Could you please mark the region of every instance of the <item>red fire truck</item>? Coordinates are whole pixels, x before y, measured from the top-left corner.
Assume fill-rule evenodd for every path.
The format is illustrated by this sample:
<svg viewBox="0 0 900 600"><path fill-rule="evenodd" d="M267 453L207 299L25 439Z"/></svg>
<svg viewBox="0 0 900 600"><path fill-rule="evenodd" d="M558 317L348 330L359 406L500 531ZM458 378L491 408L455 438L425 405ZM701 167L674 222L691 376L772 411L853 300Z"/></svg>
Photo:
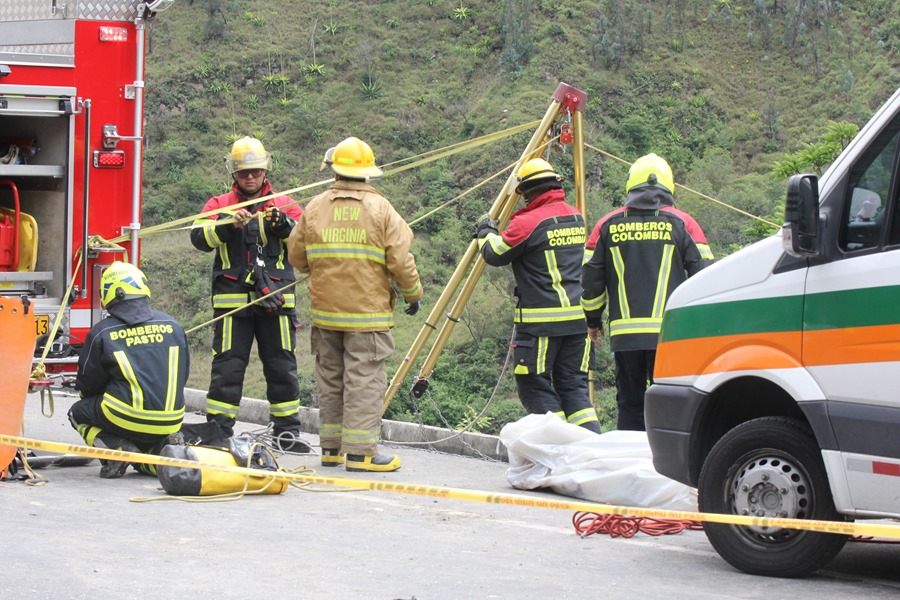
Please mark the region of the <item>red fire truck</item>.
<svg viewBox="0 0 900 600"><path fill-rule="evenodd" d="M34 310L38 339L36 358L50 345L44 364L53 381L66 385L73 382L79 348L89 327L102 317L98 289L100 271L114 260L128 260L137 264L139 257L138 233L141 227L141 179L145 43L151 17L170 6L175 0L3 0L0 4L0 296L26 296ZM97 235L107 240L127 235L129 239L116 249L87 243ZM49 340L57 314L62 314L57 334ZM72 291L64 310L59 313L70 286Z"/></svg>

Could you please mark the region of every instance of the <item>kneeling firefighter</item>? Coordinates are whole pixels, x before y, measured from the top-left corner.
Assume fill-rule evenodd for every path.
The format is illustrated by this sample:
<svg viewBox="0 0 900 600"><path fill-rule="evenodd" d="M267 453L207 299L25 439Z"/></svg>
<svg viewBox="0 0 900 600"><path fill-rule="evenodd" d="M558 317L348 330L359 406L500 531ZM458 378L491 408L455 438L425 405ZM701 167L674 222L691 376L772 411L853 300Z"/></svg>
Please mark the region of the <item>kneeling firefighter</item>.
<svg viewBox="0 0 900 600"><path fill-rule="evenodd" d="M184 329L170 316L150 307L151 292L143 272L133 265L117 260L104 271L101 280L101 304L108 312L108 316L93 326L87 335L80 355L75 386L82 398L73 404L68 414L71 423L89 446L156 454L164 445L183 443L180 432L185 410L183 392L189 369L189 350ZM125 474L129 462L101 461L100 477L117 478ZM143 473L156 475L154 465L134 464Z"/></svg>

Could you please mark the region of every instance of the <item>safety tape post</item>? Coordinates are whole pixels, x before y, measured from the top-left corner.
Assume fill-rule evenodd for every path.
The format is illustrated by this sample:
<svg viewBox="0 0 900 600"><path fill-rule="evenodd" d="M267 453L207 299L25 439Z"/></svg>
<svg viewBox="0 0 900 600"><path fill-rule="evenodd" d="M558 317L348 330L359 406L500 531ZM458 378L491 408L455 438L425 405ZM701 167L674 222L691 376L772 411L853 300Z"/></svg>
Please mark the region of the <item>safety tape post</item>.
<svg viewBox="0 0 900 600"><path fill-rule="evenodd" d="M345 488L391 492L493 504L644 517L707 522L748 526L805 530L851 536L868 536L900 539L900 525L876 523L857 523L799 519L757 517L619 506L581 501L549 500L543 498L430 485L296 474L283 471L265 471L244 467L204 463L175 458L53 442L0 434L0 444L66 454L76 454L93 458L204 470L213 470L268 479L283 480L299 483L310 483Z"/></svg>

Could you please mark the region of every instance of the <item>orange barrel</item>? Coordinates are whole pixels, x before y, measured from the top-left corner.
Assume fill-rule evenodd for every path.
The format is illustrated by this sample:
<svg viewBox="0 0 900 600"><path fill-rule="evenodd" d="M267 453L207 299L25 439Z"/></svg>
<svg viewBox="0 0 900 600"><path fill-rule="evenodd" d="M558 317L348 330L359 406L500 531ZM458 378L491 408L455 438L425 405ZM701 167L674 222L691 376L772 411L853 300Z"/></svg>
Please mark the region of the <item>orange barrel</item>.
<svg viewBox="0 0 900 600"><path fill-rule="evenodd" d="M15 436L21 435L24 408L36 342L36 333L35 318L32 310L28 309L21 299L0 296L0 363L3 367L3 374L0 378L0 433ZM8 466L14 458L16 449L10 446L0 445L0 474L5 475Z"/></svg>

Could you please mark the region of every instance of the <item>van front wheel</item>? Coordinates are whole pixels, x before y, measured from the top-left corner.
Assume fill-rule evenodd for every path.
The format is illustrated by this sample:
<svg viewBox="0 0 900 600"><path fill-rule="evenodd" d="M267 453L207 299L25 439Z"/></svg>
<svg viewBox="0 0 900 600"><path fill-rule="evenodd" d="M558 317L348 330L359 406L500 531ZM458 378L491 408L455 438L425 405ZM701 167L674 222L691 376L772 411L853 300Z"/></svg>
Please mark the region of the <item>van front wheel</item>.
<svg viewBox="0 0 900 600"><path fill-rule="evenodd" d="M781 417L765 417L748 421L727 432L713 447L701 470L698 489L700 512L820 520L845 520L835 508L818 446L809 427L798 420ZM704 529L710 542L719 554L734 567L751 574L785 577L803 576L823 566L839 552L847 540L847 536L775 527L750 526L704 523Z"/></svg>

